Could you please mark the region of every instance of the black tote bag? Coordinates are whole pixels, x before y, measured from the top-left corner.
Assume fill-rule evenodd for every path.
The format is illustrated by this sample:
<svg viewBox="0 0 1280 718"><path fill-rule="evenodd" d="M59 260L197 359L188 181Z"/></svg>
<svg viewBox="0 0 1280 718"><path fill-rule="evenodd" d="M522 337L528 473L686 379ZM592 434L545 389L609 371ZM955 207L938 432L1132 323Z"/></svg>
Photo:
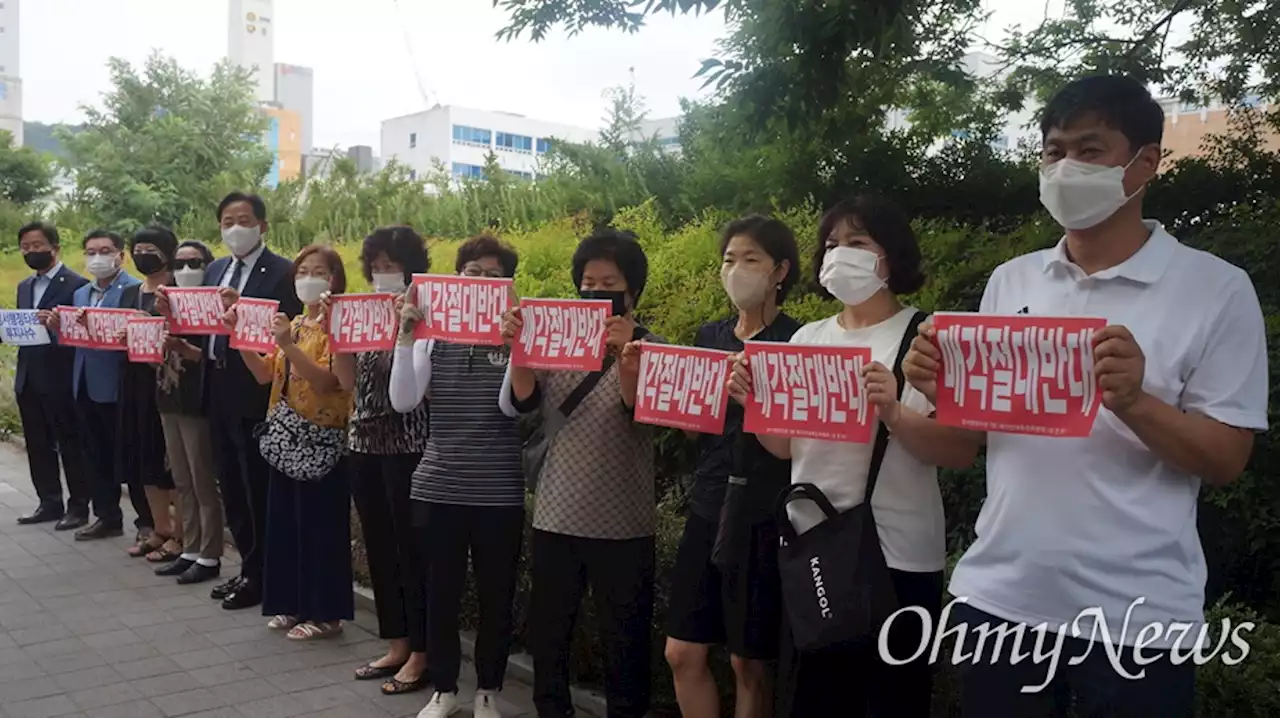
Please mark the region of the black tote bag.
<svg viewBox="0 0 1280 718"><path fill-rule="evenodd" d="M846 642L871 640L888 617L900 607L878 535L871 501L889 439L889 429L879 424L868 469L864 501L841 514L824 494L815 484L794 484L779 497L775 513L780 535L779 563L785 607L796 650L811 651ZM788 503L801 499L810 499L824 512L825 520L798 536L787 514ZM900 364L926 315L917 313L909 323L893 366L900 399L905 383Z"/></svg>

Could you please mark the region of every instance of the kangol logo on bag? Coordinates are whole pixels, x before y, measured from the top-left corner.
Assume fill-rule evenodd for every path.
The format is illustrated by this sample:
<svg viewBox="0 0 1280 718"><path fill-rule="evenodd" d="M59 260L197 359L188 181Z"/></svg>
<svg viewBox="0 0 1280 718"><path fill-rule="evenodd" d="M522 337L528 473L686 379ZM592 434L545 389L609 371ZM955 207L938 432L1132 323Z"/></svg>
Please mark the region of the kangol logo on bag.
<svg viewBox="0 0 1280 718"><path fill-rule="evenodd" d="M833 616L829 607L829 603L823 581L819 557L813 556L809 561L814 583L817 600L821 615L824 620L829 619Z"/></svg>

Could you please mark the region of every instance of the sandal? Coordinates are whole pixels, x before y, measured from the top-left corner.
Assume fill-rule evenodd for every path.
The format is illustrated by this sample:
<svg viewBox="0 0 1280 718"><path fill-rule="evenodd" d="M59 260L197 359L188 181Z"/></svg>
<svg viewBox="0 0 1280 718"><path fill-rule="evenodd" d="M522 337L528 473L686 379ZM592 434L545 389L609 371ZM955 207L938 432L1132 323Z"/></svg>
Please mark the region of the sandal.
<svg viewBox="0 0 1280 718"><path fill-rule="evenodd" d="M337 636L342 633L343 629L341 621L321 622L306 621L297 624L285 635L288 639L301 641L323 639Z"/></svg>
<svg viewBox="0 0 1280 718"><path fill-rule="evenodd" d="M425 674L412 681L402 681L394 676L382 684L381 689L382 694L390 696L418 692L426 688L429 683Z"/></svg>
<svg viewBox="0 0 1280 718"><path fill-rule="evenodd" d="M181 547L177 543L176 539L167 539L161 547L145 555L146 560L151 563L170 563L176 560L182 556Z"/></svg>
<svg viewBox="0 0 1280 718"><path fill-rule="evenodd" d="M160 550L171 538L153 532L147 537L139 541L133 546L127 549L127 554L133 558L143 557Z"/></svg>
<svg viewBox="0 0 1280 718"><path fill-rule="evenodd" d="M354 673L356 681L365 681L376 680L390 677L397 674L404 664L378 667L370 663L356 669Z"/></svg>
<svg viewBox="0 0 1280 718"><path fill-rule="evenodd" d="M298 620L294 617L286 615L276 615L268 622L267 627L273 630L288 630L293 628L298 625Z"/></svg>

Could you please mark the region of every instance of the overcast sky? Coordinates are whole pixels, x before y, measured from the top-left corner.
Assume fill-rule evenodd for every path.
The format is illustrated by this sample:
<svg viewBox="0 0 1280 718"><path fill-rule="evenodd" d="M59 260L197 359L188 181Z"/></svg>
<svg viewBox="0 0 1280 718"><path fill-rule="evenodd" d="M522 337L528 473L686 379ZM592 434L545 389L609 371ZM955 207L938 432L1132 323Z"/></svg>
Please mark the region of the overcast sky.
<svg viewBox="0 0 1280 718"><path fill-rule="evenodd" d="M680 97L697 97L700 81L691 78L703 58L714 56L714 41L724 33L723 15L654 17L638 35L596 29L571 39L559 33L536 45L526 39L497 43L493 34L506 24L506 16L488 0L275 0L275 61L313 67L315 74L315 145L322 147L368 144L378 152L380 120L427 109L435 102L519 113L552 121L597 128L604 113L603 91L627 82L629 68L634 68L636 84L654 118L678 114ZM112 55L138 63L154 48L203 73L227 53L228 0L21 0L21 56L25 119L49 122L76 122L80 117L79 104L96 102L109 85L105 62ZM1014 0L987 0L996 13L987 30L993 33L1013 22L1035 23L1046 6ZM1060 12L1064 0L1050 0L1050 12Z"/></svg>

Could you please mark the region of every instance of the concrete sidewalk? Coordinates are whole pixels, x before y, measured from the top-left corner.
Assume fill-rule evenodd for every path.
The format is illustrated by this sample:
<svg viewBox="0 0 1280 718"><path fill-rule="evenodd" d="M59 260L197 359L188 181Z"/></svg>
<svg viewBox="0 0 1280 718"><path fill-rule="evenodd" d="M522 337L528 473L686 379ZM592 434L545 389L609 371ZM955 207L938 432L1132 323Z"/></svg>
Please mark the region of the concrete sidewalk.
<svg viewBox="0 0 1280 718"><path fill-rule="evenodd" d="M51 525L17 526L16 517L36 506L23 452L9 444L0 443L0 716L7 718L46 718L54 716L83 716L87 718L148 718L182 716L209 718L368 717L415 716L430 696L430 691L395 697L381 696L378 684L353 681L352 670L385 651L385 643L376 638L376 618L361 608L341 638L318 642L292 642L267 629L257 608L227 613L208 597L212 583L184 587L152 573L153 565L125 555L133 531L121 539L76 543L70 532L54 532ZM535 716L529 687L508 677L500 702L503 717ZM476 680L470 662L464 662L460 688L467 707L459 715L468 716ZM234 555L223 566L224 577L235 574Z"/></svg>

